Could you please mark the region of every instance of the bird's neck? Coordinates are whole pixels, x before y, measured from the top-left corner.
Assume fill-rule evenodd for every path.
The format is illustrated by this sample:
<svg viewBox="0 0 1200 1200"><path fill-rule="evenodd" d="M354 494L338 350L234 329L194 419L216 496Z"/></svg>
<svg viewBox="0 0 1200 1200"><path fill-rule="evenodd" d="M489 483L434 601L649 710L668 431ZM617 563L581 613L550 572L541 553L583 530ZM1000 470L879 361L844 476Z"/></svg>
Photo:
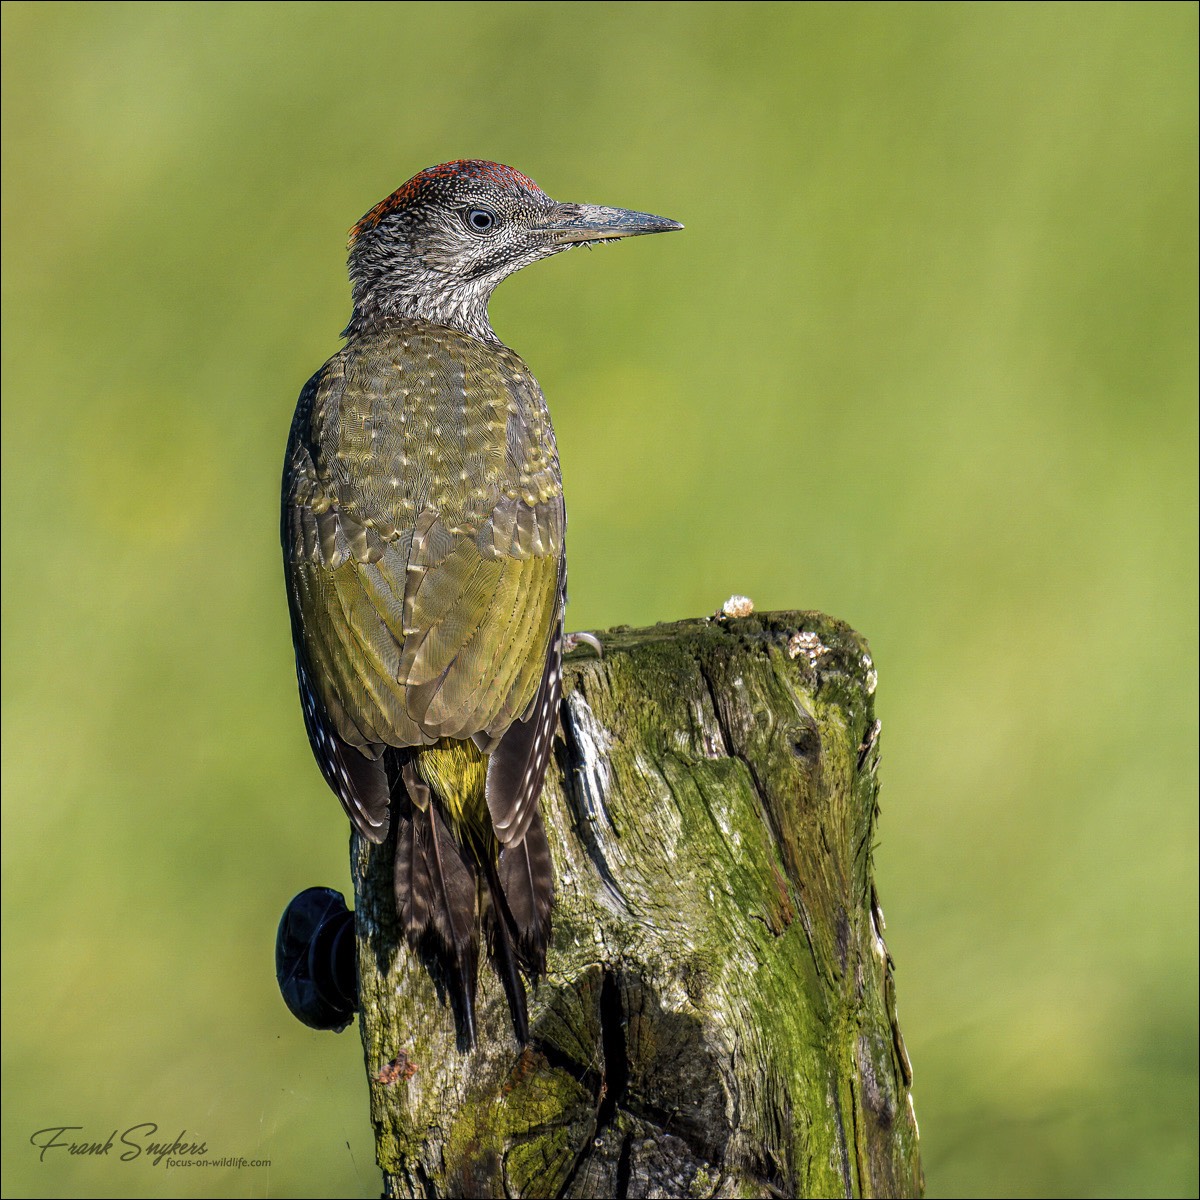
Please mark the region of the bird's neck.
<svg viewBox="0 0 1200 1200"><path fill-rule="evenodd" d="M480 299L470 296L431 297L426 295L392 295L385 297L368 297L356 304L350 321L342 335L347 338L383 328L399 320L414 320L456 329L484 342L499 343L490 323L487 310L487 297Z"/></svg>
<svg viewBox="0 0 1200 1200"><path fill-rule="evenodd" d="M382 327L396 320L415 320L453 328L487 343L498 343L488 318L488 305L498 280L490 278L456 282L449 287L446 276L415 262L408 262L400 270L395 263L388 264L389 269L357 273L352 270L353 314L343 336L349 337Z"/></svg>

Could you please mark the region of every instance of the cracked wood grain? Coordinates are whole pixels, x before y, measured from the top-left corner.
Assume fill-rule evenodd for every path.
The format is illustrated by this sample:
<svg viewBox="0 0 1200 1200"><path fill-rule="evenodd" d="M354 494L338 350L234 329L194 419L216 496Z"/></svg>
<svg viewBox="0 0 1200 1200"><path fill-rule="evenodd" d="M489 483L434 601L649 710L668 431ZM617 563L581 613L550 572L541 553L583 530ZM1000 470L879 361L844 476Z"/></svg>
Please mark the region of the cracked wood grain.
<svg viewBox="0 0 1200 1200"><path fill-rule="evenodd" d="M479 1049L460 1052L443 988L402 945L392 911L391 847L351 842L357 897L362 1035L385 1195L435 1197L908 1196L923 1192L909 1065L895 1012L894 962L887 950L870 862L877 815L879 728L873 709L875 671L864 641L845 625L816 613L778 613L607 632L603 660L581 651L568 660L560 729L542 803L556 867L557 895L548 976L530 999L531 1044L516 1045L502 988L486 966L480 972ZM402 1052L416 1069L410 1077L383 1084L377 1070Z"/></svg>

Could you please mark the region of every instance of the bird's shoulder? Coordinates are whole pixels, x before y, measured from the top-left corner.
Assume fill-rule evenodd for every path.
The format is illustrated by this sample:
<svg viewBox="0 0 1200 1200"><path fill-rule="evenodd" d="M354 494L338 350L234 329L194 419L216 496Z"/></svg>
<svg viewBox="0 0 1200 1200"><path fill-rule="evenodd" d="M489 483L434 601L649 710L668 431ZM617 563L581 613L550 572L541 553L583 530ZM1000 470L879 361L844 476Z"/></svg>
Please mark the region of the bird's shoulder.
<svg viewBox="0 0 1200 1200"><path fill-rule="evenodd" d="M313 376L300 395L288 448L288 471L293 503L335 508L352 520L364 521L386 540L416 524L422 512L436 512L460 532L478 532L498 510L502 527L519 508L561 507L561 480L555 440L541 388L519 355L499 343L487 343L457 330L417 321L398 321L354 337Z"/></svg>

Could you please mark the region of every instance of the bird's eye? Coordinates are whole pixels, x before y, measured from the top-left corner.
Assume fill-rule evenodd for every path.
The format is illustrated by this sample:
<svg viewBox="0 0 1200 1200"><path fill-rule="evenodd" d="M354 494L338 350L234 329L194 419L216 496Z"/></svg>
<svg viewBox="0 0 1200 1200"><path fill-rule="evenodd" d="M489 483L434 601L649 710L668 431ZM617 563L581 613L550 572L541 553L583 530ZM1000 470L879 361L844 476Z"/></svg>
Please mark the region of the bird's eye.
<svg viewBox="0 0 1200 1200"><path fill-rule="evenodd" d="M475 232L488 232L495 228L498 220L495 214L488 209L476 208L468 211L466 218L469 225Z"/></svg>

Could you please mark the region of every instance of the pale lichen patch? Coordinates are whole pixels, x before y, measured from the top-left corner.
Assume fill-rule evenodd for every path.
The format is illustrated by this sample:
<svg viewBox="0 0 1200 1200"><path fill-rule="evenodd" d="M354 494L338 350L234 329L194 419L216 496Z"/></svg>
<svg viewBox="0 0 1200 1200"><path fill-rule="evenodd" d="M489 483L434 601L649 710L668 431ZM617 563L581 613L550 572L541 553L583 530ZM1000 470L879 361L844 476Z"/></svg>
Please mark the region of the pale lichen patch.
<svg viewBox="0 0 1200 1200"><path fill-rule="evenodd" d="M744 618L750 616L754 611L754 603L749 597L735 593L727 599L722 606L721 615L727 618Z"/></svg>

